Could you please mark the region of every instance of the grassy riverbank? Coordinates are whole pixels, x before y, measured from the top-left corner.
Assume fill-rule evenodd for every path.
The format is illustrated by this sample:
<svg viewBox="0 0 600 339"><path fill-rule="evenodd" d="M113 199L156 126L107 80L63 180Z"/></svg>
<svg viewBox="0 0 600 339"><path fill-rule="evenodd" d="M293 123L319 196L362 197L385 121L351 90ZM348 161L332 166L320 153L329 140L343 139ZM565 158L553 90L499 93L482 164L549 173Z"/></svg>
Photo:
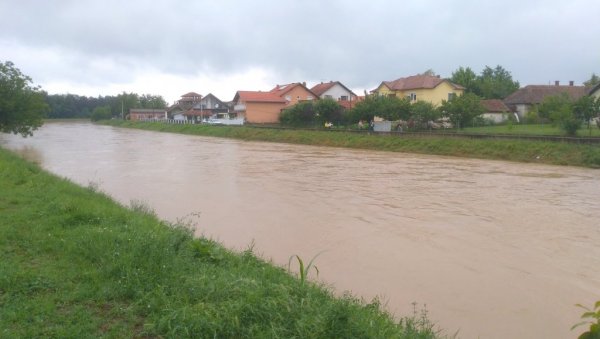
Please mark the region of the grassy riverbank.
<svg viewBox="0 0 600 339"><path fill-rule="evenodd" d="M256 258L250 250L242 253L234 253L207 239L194 239L188 230L161 222L143 206L124 208L91 187L83 188L54 176L0 148L0 308L0 338L60 337L84 338L109 337L117 338L130 337L313 338L435 338L422 319L393 321L391 316L381 311L377 302L365 305L350 297L336 298L324 287L302 281L290 275L284 270Z"/></svg>
<svg viewBox="0 0 600 339"><path fill-rule="evenodd" d="M230 126L190 125L172 125L160 123L139 122L112 120L101 122L108 125L156 131L168 132L259 141L265 141L366 149L386 151L415 153L513 161L600 168L600 147L593 145L585 145L551 142L515 140L473 139L452 138L435 136L427 137L402 137L360 134L349 132L316 131L300 130L284 130Z"/></svg>

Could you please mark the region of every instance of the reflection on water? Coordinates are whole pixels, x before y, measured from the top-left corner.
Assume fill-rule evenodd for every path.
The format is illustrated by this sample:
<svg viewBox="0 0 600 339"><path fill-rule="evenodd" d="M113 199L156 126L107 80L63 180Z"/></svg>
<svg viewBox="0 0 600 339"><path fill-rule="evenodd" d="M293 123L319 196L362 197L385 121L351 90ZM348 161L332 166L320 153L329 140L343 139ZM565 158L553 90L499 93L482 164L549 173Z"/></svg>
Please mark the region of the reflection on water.
<svg viewBox="0 0 600 339"><path fill-rule="evenodd" d="M324 250L317 260L321 278L339 291L350 290L367 299L378 296L388 301L388 309L398 314L411 314L413 301L426 304L433 320L451 333L460 328L461 338L564 338L573 336L570 327L578 321L579 311L572 305L600 300L600 235L598 202L600 198L600 171L584 169L343 149L239 141L129 130L79 123L54 123L45 125L32 139L0 135L0 143L40 162L47 169L84 185L93 182L99 183L101 189L126 204L132 200L146 201L161 217L172 220L198 212L197 232L220 240L232 248L242 249L254 242L256 251L284 266L293 253L307 259Z"/></svg>

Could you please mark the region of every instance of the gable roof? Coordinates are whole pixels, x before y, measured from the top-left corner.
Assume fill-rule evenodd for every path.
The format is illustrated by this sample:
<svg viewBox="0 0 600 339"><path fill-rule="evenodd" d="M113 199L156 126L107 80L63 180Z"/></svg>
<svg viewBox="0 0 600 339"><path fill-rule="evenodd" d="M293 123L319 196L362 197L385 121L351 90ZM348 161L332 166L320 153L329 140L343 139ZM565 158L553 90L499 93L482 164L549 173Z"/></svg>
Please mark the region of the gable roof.
<svg viewBox="0 0 600 339"><path fill-rule="evenodd" d="M181 98L187 98L202 97L202 95L195 92L191 92L187 93L181 96Z"/></svg>
<svg viewBox="0 0 600 339"><path fill-rule="evenodd" d="M234 98L234 102L240 101L247 102L258 102L279 103L286 103L286 100L276 94L271 92L251 91L237 91Z"/></svg>
<svg viewBox="0 0 600 339"><path fill-rule="evenodd" d="M537 104L542 103L545 98L549 96L559 95L565 92L571 100L576 100L587 94L584 86L541 85L528 85L514 92L504 99L504 103L507 105L524 104Z"/></svg>
<svg viewBox="0 0 600 339"><path fill-rule="evenodd" d="M592 87L591 88L588 92L588 95L592 95L596 92L600 90L600 83L598 83L598 84Z"/></svg>
<svg viewBox="0 0 600 339"><path fill-rule="evenodd" d="M501 113L510 112L510 109L506 106L502 100L496 99L490 99L486 100L481 100L481 103L487 113Z"/></svg>
<svg viewBox="0 0 600 339"><path fill-rule="evenodd" d="M446 82L456 89L464 89L464 87L453 83L446 79L443 79L437 76L425 75L416 75L404 78L400 78L392 81L384 81L381 83L389 88L389 89L397 91L404 91L414 89L432 89L444 82Z"/></svg>
<svg viewBox="0 0 600 339"><path fill-rule="evenodd" d="M313 93L314 93L319 97L322 95L337 84L344 88L347 91L353 95L356 96L356 94L354 93L340 82L338 81L332 81L325 83L321 82L321 83L316 85L310 89Z"/></svg>
<svg viewBox="0 0 600 339"><path fill-rule="evenodd" d="M291 83L289 84L281 85L277 85L269 92L278 95L279 97L283 97L286 93L294 89L295 88L300 87L304 89L306 91L317 98L320 97L306 87L304 83Z"/></svg>

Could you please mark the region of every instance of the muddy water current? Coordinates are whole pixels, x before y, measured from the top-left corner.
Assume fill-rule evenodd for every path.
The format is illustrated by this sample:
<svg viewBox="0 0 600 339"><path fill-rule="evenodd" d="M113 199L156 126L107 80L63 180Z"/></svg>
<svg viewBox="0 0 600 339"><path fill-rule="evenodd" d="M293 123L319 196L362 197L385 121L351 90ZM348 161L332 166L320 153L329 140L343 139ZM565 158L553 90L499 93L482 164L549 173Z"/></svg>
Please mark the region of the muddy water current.
<svg viewBox="0 0 600 339"><path fill-rule="evenodd" d="M569 331L581 313L574 303L590 305L600 298L600 170L370 151L242 141L122 129L80 123L47 123L31 139L0 134L0 146L16 151L50 171L82 185L94 185L121 202L142 201L167 220L184 219L195 226L197 233L217 239L230 248L241 250L253 245L256 252L277 264L286 265L290 256L296 254L307 260L320 253L315 261L320 271L318 279L332 286L337 293L349 291L368 300L378 296L396 316L411 315L415 301L421 309L425 304L430 319L448 334L458 331L460 338L574 338L580 331Z"/></svg>

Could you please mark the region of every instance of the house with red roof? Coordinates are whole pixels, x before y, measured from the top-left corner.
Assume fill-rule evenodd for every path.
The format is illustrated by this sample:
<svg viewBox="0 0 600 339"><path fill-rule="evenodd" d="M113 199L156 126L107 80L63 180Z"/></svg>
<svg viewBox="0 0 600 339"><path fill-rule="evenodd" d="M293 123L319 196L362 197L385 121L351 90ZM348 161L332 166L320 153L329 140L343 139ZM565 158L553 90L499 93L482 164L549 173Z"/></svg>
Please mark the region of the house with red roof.
<svg viewBox="0 0 600 339"><path fill-rule="evenodd" d="M352 108L357 101L358 96L339 81L332 81L324 83L322 82L312 87L311 90L314 93L321 99L329 98L335 100L343 107L347 109Z"/></svg>
<svg viewBox="0 0 600 339"><path fill-rule="evenodd" d="M307 88L305 83L292 83L284 85L278 85L268 92L256 91L238 91L233 99L234 107L234 111L238 117L244 117L247 123L275 123L279 122L279 118L282 110L303 101L319 99L317 95Z"/></svg>
<svg viewBox="0 0 600 339"><path fill-rule="evenodd" d="M173 118L177 120L182 120L186 119L183 113L191 109L195 105L202 99L202 95L195 92L188 92L190 93L183 94L179 100L169 107L168 106L167 113L169 118Z"/></svg>
<svg viewBox="0 0 600 339"><path fill-rule="evenodd" d="M376 89L371 91L373 94L385 96L395 96L401 98L408 98L411 102L422 101L429 102L435 106L441 105L444 100L449 100L454 97L462 95L465 88L446 79L440 78L439 76L425 75L416 75L389 81L383 81Z"/></svg>
<svg viewBox="0 0 600 339"><path fill-rule="evenodd" d="M195 102L191 108L183 112L182 114L187 120L198 121L205 120L212 117L226 116L229 111L229 107L228 104L222 101L211 93L210 93L205 96L203 96L200 100Z"/></svg>
<svg viewBox="0 0 600 339"><path fill-rule="evenodd" d="M499 123L503 122L507 120L509 116L513 114L509 108L509 107L505 105L503 101L498 99L489 99L485 100L481 100L481 103L485 110L482 116L483 118L494 122L495 123Z"/></svg>

